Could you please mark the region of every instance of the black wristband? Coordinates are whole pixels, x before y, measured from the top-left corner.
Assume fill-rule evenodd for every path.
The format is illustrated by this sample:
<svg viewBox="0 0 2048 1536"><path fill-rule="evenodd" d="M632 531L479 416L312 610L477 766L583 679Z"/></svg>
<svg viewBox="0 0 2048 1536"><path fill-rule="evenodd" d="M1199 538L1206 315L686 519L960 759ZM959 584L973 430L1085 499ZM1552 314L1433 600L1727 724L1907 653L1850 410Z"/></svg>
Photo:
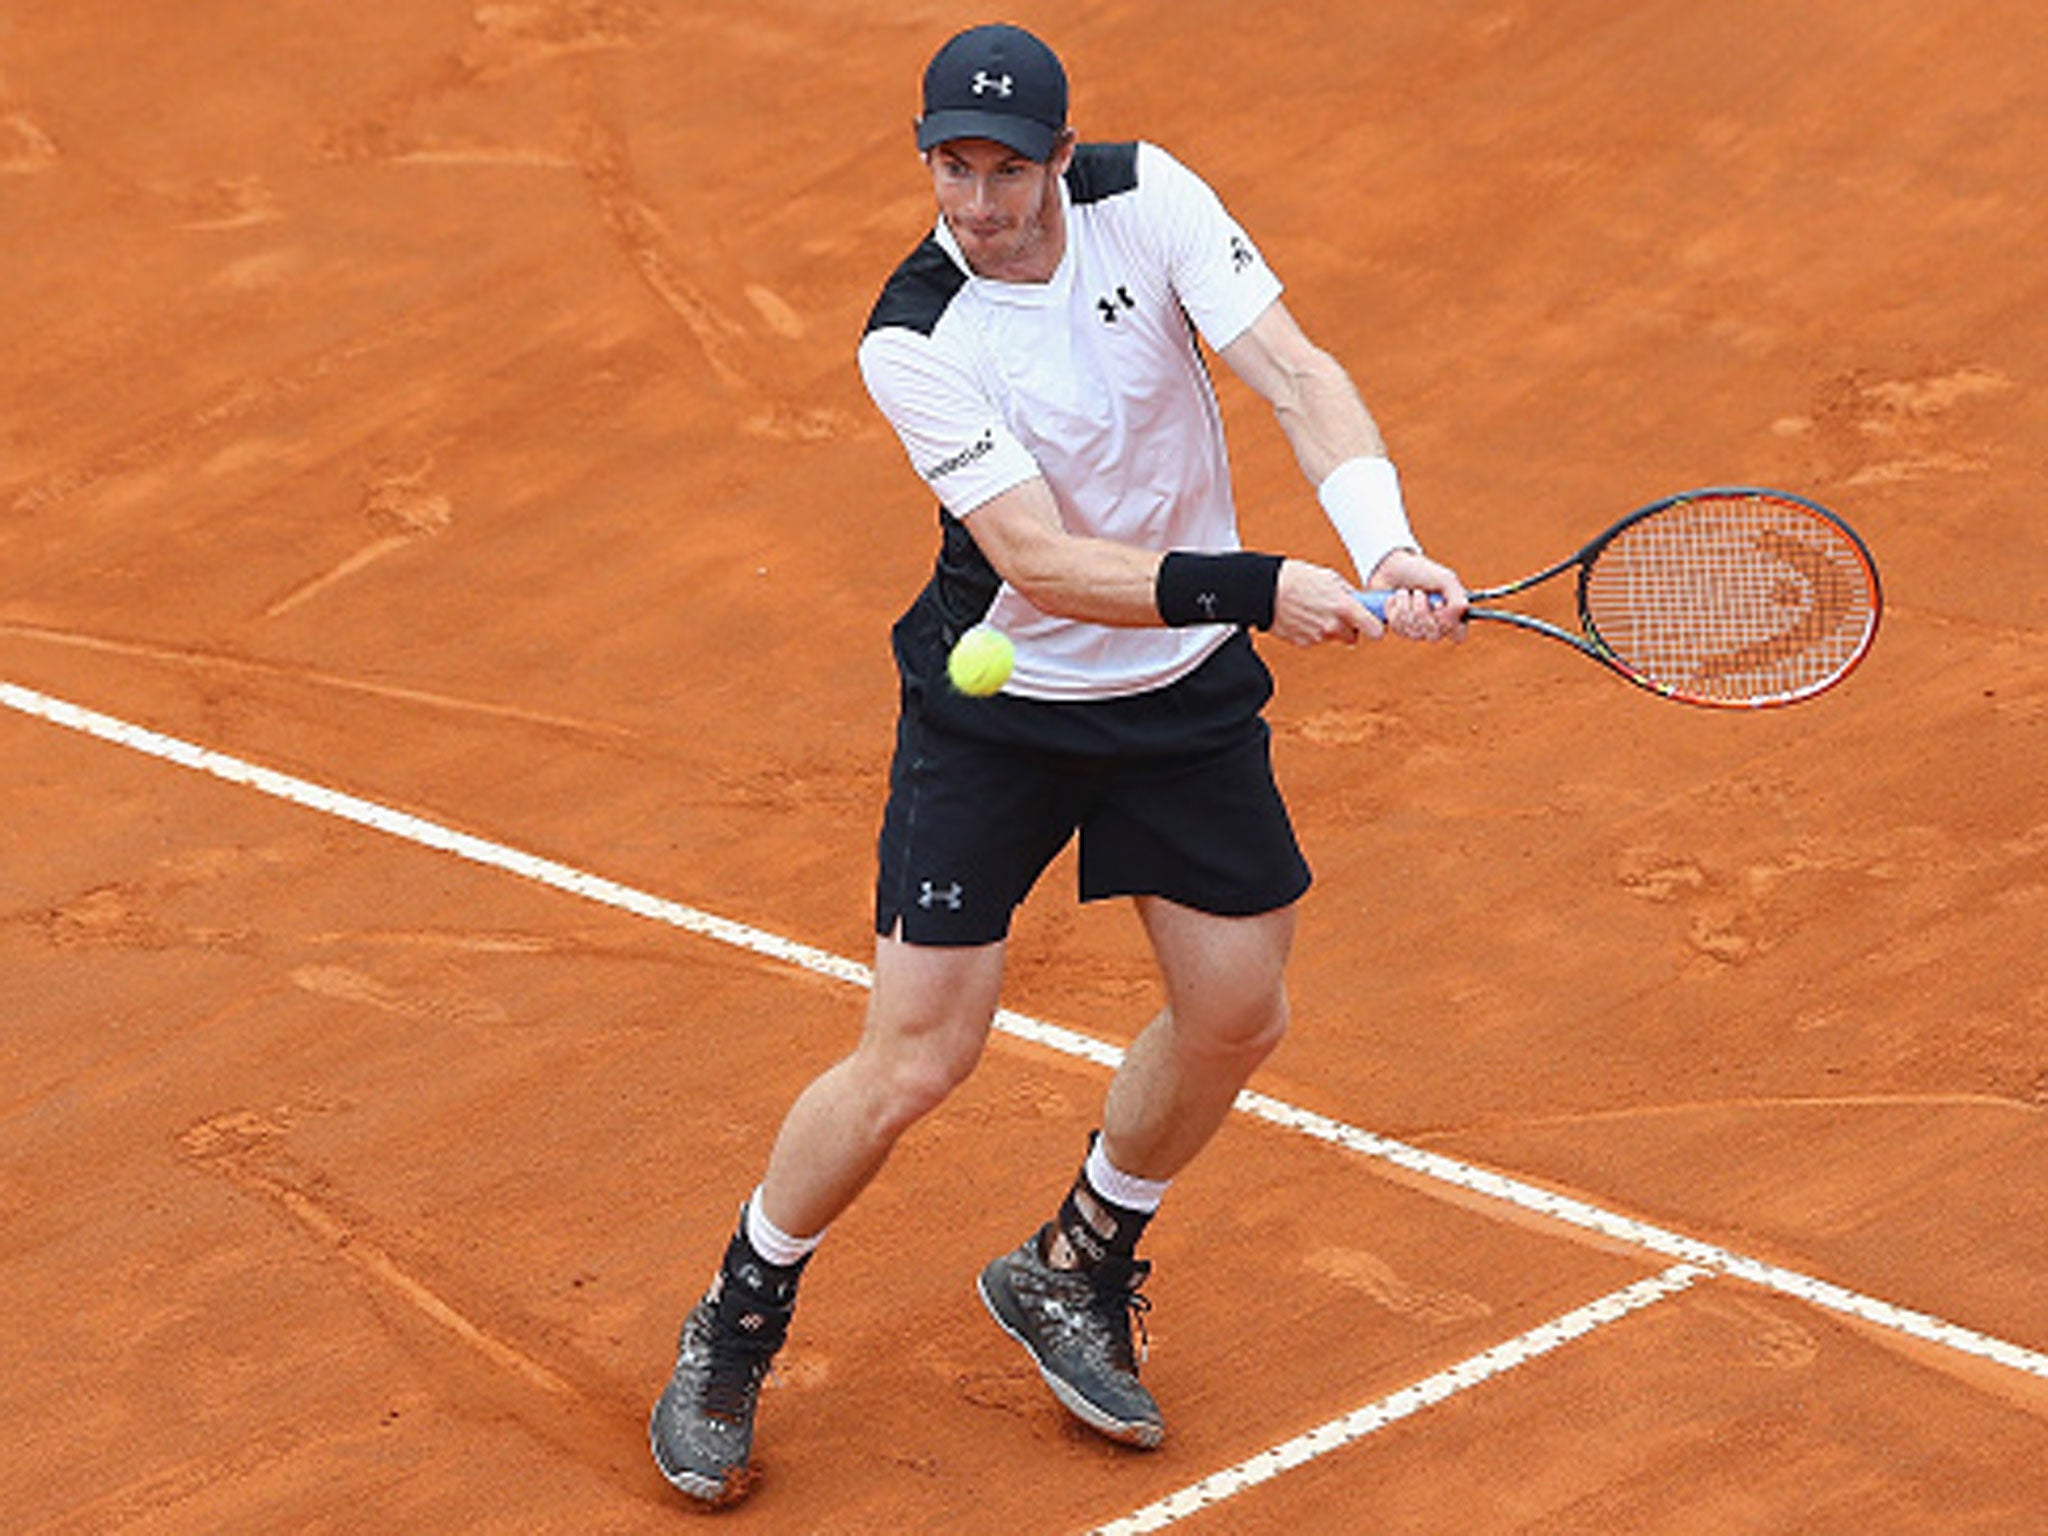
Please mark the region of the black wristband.
<svg viewBox="0 0 2048 1536"><path fill-rule="evenodd" d="M1155 603L1163 623L1170 627L1223 623L1268 629L1273 621L1279 572L1285 560L1281 556L1250 552L1214 553L1171 551L1161 561L1155 583Z"/></svg>

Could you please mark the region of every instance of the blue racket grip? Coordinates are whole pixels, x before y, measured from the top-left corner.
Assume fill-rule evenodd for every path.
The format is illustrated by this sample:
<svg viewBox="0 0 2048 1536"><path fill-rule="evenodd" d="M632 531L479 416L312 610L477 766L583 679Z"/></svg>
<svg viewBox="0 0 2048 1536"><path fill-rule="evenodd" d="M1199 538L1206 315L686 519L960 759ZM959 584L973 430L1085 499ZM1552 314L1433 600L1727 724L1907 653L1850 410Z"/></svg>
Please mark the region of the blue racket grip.
<svg viewBox="0 0 2048 1536"><path fill-rule="evenodd" d="M1393 594L1387 590L1368 590L1353 589L1355 598L1377 619L1384 622L1386 614L1386 603ZM1444 600L1439 594L1431 593L1429 599L1432 607L1442 607Z"/></svg>

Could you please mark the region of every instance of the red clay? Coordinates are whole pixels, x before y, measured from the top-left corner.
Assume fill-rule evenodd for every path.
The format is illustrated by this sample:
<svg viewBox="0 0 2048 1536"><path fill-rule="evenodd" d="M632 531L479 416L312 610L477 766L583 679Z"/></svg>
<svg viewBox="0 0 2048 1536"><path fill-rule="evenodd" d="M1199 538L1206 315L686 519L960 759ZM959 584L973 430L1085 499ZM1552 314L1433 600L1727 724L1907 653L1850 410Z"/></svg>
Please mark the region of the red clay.
<svg viewBox="0 0 2048 1536"><path fill-rule="evenodd" d="M1029 5L1020 14L1066 54L1084 134L1159 139L1206 173L1269 251L1307 328L1351 365L1394 444L1419 529L1474 581L1520 575L1644 499L1699 482L1773 483L1838 507L1877 549L1891 604L1875 657L1838 695L1753 719L1668 707L1533 639L1483 632L1458 650L1268 651L1283 777L1318 876L1297 949L1295 1030L1263 1091L2040 1351L2048 1348L2048 673L2043 669L2048 19L1993 0L1345 7L1288 7ZM610 3L276 5L15 0L0 31L0 677L860 960L893 694L885 630L929 565L932 512L854 376L852 349L877 284L930 219L908 132L922 60L965 16L926 7ZM0 714L0 1204L2 1508L25 1531L660 1531L684 1517L644 1454L643 1413L790 1091L850 1042L857 991L6 712ZM1664 1263L1244 1120L1231 1124L1157 1226L1153 1364L1173 1438L1138 1457L1074 1431L973 1301L972 1274L1058 1196L1103 1087L1098 1068L1006 1040L832 1237L763 1420L763 1484L733 1529L837 1532L1084 1531L1661 1268ZM1716 1278L1187 1523L1230 1532L2035 1532L2048 1502L2048 1385ZM1140 935L1122 910L1076 911L1063 864L1023 914L1007 1002L1114 1041L1156 1005ZM1225 385L1246 524L1256 543L1335 560L1337 547L1257 402Z"/></svg>

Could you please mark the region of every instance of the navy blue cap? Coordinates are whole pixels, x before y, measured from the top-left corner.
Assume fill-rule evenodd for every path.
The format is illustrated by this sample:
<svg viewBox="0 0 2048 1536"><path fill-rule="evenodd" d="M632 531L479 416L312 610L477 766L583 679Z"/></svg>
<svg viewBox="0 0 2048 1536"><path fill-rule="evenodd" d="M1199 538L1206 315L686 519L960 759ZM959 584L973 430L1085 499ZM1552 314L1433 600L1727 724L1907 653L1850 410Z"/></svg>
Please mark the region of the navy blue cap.
<svg viewBox="0 0 2048 1536"><path fill-rule="evenodd" d="M950 140L976 138L996 141L1035 161L1048 161L1068 116L1068 86L1064 69L1051 48L1030 33L1012 25L992 24L971 28L950 39L930 61L923 80L923 113L917 127L917 145L923 151Z"/></svg>

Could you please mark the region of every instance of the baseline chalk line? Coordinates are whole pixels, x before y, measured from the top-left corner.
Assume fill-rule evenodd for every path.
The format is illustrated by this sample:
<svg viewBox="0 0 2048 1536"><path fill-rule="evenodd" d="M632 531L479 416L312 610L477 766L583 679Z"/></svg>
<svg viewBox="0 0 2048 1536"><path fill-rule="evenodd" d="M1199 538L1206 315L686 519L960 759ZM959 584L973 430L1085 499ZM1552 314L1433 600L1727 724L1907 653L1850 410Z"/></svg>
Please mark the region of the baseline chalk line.
<svg viewBox="0 0 2048 1536"><path fill-rule="evenodd" d="M1131 1514L1097 1527L1091 1536L1147 1536L1350 1444L1686 1289L1710 1272L1692 1265L1676 1265L1655 1276L1635 1282L1354 1411L1305 1432L1187 1486Z"/></svg>

